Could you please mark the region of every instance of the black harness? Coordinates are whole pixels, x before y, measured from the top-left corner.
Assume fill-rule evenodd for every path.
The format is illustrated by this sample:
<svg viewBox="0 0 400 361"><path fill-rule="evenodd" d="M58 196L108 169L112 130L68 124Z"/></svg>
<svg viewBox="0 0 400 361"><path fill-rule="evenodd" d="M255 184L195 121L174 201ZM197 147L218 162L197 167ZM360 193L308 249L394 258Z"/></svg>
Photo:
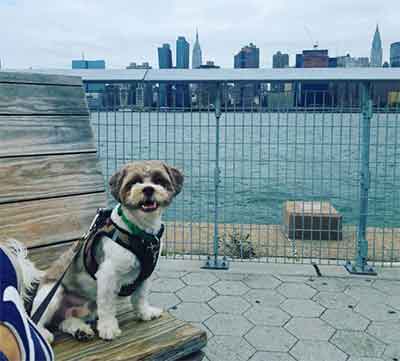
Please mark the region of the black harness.
<svg viewBox="0 0 400 361"><path fill-rule="evenodd" d="M129 233L125 230L117 226L111 219L112 209L99 209L93 230L86 240L83 249L83 259L86 270L93 279L96 279L95 275L98 269L99 265L96 258L96 252L98 243L103 236L109 237L118 244L134 254L138 259L140 263L140 273L133 283L122 286L118 294L120 296L130 296L145 280L151 276L156 266L160 250L160 240L164 231L164 225L162 225L157 235L150 234L138 229L135 234Z"/></svg>

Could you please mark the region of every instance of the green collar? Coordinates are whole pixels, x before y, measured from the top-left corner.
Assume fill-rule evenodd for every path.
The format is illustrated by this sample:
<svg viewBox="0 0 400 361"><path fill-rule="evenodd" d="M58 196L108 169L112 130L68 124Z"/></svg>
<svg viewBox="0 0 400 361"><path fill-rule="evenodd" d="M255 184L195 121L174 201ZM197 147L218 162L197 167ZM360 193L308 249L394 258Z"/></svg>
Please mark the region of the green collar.
<svg viewBox="0 0 400 361"><path fill-rule="evenodd" d="M145 240L151 240L155 239L159 240L161 237L164 231L164 225L161 225L160 231L159 231L157 235L151 234L146 232L133 223L127 218L122 209L121 205L118 205L117 211L119 216L120 216L123 221L128 228L132 236L135 236Z"/></svg>

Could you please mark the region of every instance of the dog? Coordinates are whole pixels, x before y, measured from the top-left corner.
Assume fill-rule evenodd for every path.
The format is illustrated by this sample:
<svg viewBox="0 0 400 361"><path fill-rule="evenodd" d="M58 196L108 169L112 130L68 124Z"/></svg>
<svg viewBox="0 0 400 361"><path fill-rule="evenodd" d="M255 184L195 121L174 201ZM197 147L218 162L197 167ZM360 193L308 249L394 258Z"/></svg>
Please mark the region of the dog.
<svg viewBox="0 0 400 361"><path fill-rule="evenodd" d="M112 175L109 181L110 192L119 204L112 210L109 218L102 227L102 231L89 241L75 258L42 318L39 323L42 328L58 327L61 331L72 335L79 340L91 339L95 334L89 323L97 318L97 329L99 337L105 340L112 340L121 334L117 318L117 301L121 294L129 298L137 319L147 321L160 317L163 310L148 304L147 295L150 281L148 275L154 268L162 247L161 242L157 242L163 230L161 219L162 214L182 188L184 177L181 171L160 161L138 161L126 165ZM72 257L68 253L65 257L61 256L49 269L43 279L33 303L33 311L38 307L54 284L61 270L66 268L66 260ZM131 252L132 248L139 247L139 252Z"/></svg>

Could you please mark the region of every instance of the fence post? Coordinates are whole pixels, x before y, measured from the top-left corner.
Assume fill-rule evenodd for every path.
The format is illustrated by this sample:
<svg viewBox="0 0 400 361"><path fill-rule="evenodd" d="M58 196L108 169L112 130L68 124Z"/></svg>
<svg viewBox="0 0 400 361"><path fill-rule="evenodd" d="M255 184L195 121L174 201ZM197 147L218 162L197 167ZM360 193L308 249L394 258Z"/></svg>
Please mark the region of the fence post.
<svg viewBox="0 0 400 361"><path fill-rule="evenodd" d="M360 206L359 213L359 220L357 236L357 241L356 256L353 263L347 261L346 268L351 274L361 274L376 275L375 270L367 263L368 249L367 233L368 203L368 197L370 182L369 160L370 156L370 125L373 112L373 104L371 94L371 86L370 82L363 82L360 84L361 98L361 108L362 114L361 133L361 155L359 197Z"/></svg>
<svg viewBox="0 0 400 361"><path fill-rule="evenodd" d="M219 232L218 228L219 224L219 198L220 174L221 172L219 164L220 158L220 128L221 106L221 84L219 81L216 85L215 114L216 121L215 150L215 157L214 180L214 199L215 203L214 214L214 225L213 248L213 257L208 256L206 263L202 268L209 269L229 269L229 263L224 256L221 260L219 257Z"/></svg>

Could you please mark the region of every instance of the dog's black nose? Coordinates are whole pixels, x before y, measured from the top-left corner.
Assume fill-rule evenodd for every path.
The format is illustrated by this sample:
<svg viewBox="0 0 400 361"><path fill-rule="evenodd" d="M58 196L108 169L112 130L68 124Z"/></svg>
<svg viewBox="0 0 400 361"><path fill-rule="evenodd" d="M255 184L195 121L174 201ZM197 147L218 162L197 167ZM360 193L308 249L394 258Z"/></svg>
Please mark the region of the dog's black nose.
<svg viewBox="0 0 400 361"><path fill-rule="evenodd" d="M147 197L151 197L154 193L154 188L150 186L145 187L143 188L143 192Z"/></svg>

